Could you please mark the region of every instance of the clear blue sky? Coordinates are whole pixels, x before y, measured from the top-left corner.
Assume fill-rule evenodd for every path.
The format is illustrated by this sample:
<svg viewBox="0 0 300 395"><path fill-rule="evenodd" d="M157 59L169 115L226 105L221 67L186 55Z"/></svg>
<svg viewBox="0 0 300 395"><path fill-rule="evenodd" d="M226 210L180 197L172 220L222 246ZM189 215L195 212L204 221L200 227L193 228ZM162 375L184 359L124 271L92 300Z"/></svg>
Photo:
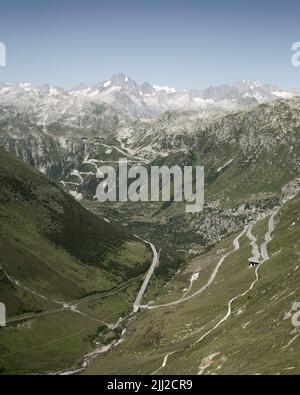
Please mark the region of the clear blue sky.
<svg viewBox="0 0 300 395"><path fill-rule="evenodd" d="M275 83L284 88L300 86L300 68L291 67L291 44L300 40L300 0L277 1L265 0L213 0L207 1L179 0L108 0L0 0L0 41L7 45L7 68L0 67L0 81L11 82L31 82L35 84L47 83L68 88L81 82L96 83L104 80L118 72L124 72L141 83L146 80L151 83L175 85L178 89L200 88L225 83L231 83L239 78L252 79Z"/></svg>

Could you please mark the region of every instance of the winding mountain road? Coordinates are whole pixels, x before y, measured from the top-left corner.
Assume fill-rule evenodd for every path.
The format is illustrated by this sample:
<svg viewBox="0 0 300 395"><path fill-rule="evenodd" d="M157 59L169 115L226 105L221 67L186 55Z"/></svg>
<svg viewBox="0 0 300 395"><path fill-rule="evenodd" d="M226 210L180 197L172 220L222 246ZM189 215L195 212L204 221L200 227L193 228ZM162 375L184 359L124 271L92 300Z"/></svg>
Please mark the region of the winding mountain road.
<svg viewBox="0 0 300 395"><path fill-rule="evenodd" d="M247 233L247 236L250 241L250 243L252 247L252 253L253 255L251 259L250 257L250 261L257 262L259 262L261 258L261 254L257 243L257 238L252 234L253 225L249 225Z"/></svg>
<svg viewBox="0 0 300 395"><path fill-rule="evenodd" d="M268 230L265 235L265 240L261 247L261 254L259 253L259 249L257 244L257 240L252 232L253 225L246 225L243 231L234 241L234 245L236 249L239 249L239 238L246 232L249 239L252 247L252 252L254 257L258 257L258 254L262 256L263 260L255 269L255 279L247 290L241 293L234 297L229 301L227 305L228 307L226 315L211 329L202 335L196 342L191 345L191 348L198 344L202 341L219 327L225 322L229 319L232 313L232 306L235 301L240 298L248 294L259 280L259 269L262 264L270 259L268 252L267 247L270 241L272 241L272 235L274 228L274 219L279 210L277 208L271 215L269 219L268 226ZM167 354L164 358L163 363L161 367L151 374L153 375L157 373L165 367L166 367L169 357L179 351L178 351ZM227 253L223 258L227 256L231 253Z"/></svg>
<svg viewBox="0 0 300 395"><path fill-rule="evenodd" d="M45 301L47 301L59 306L59 309L50 309L41 313L36 313L17 317L13 317L6 322L8 323L12 323L31 319L53 314L64 311L70 311L74 313L85 317L91 320L107 326L109 328L111 325L94 317L88 315L79 310L77 305L62 301L58 301L42 294L32 289L21 284L18 280L14 278L5 271L4 273L8 280L13 284L23 290Z"/></svg>
<svg viewBox="0 0 300 395"><path fill-rule="evenodd" d="M269 220L268 226L268 230L266 234L265 235L265 240L263 244L261 246L261 255L264 262L268 261L270 259L267 248L268 243L272 240L272 235L274 228L274 219L277 214L279 210L277 210L273 212Z"/></svg>
<svg viewBox="0 0 300 395"><path fill-rule="evenodd" d="M153 260L151 265L148 271L141 287L134 303L133 308L134 313L137 313L143 306L141 305L141 301L146 290L149 282L153 274L155 269L159 262L159 254L156 249L154 245L152 243L142 239L136 235L135 236L136 238L151 246L152 251L153 253Z"/></svg>
<svg viewBox="0 0 300 395"><path fill-rule="evenodd" d="M194 298L202 293L212 284L216 277L222 265L228 256L237 251L240 247L239 241L241 237L245 234L248 229L248 224L239 235L233 240L234 249L222 256L218 262L215 268L206 284L201 288L200 289L189 296L182 298L179 299L169 303L157 305L140 305L139 307L142 309L146 309L151 310L165 307L169 307L181 304Z"/></svg>
<svg viewBox="0 0 300 395"><path fill-rule="evenodd" d="M161 367L152 373L151 374L151 375L155 375L156 374L162 369L165 367L166 367L168 359L172 354L174 354L174 352L172 353L167 354L164 358L161 366Z"/></svg>
<svg viewBox="0 0 300 395"><path fill-rule="evenodd" d="M255 284L259 281L259 269L262 263L266 262L270 259L268 254L267 247L268 243L272 240L272 233L274 229L274 218L278 211L274 211L269 219L268 226L268 230L265 236L265 241L261 246L263 261L256 267L255 272L255 279L247 290L231 299L228 303L228 308L227 313L224 318L223 318L210 330L198 339L194 345L199 343L215 330L231 316L232 310L232 304L239 298L244 296L250 292L253 288ZM248 227L247 235L253 248L254 255L259 251L258 247L256 243L257 239L252 235L252 226Z"/></svg>

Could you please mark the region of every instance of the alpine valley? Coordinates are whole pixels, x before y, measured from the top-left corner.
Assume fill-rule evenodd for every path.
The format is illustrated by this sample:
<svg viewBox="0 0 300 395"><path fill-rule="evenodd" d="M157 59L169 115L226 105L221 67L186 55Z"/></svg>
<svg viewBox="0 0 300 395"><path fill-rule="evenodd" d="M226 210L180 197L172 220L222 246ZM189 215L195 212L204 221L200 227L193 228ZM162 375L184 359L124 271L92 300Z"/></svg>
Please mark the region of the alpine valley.
<svg viewBox="0 0 300 395"><path fill-rule="evenodd" d="M241 80L232 85L224 85L203 90L178 91L172 87L138 83L122 73L94 86L82 84L70 90L47 86L35 87L30 84L0 84L0 300L7 308L7 324L0 328L0 374L300 374L300 325L295 325L296 304L300 299L300 109L300 90L285 91L273 85L263 85L256 81ZM97 169L103 164L112 165L117 171L119 158L126 158L130 164L156 165L205 166L205 209L197 214L186 213L184 202L130 202L99 203L95 197Z"/></svg>

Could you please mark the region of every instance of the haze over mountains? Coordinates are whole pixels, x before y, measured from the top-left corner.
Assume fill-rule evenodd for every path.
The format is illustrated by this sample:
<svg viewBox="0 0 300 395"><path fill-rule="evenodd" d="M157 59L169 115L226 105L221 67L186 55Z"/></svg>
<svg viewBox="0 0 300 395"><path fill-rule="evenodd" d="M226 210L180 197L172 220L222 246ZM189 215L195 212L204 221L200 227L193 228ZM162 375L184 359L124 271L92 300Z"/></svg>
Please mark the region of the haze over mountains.
<svg viewBox="0 0 300 395"><path fill-rule="evenodd" d="M298 90L285 91L274 85L264 85L257 81L245 80L239 80L233 85L211 86L204 90L194 90L178 91L173 87L153 85L146 82L140 85L128 76L121 73L108 80L96 85L81 84L69 90L65 90L58 87L52 87L47 85L35 87L28 83L15 84L0 84L0 104L15 106L18 110L27 112L42 125L57 121L62 117L79 117L90 102L112 104L117 110L126 112L129 117L139 117L152 118L167 110L192 111L199 111L205 114L215 110L234 111L253 105L272 101L281 98L290 98L298 94Z"/></svg>

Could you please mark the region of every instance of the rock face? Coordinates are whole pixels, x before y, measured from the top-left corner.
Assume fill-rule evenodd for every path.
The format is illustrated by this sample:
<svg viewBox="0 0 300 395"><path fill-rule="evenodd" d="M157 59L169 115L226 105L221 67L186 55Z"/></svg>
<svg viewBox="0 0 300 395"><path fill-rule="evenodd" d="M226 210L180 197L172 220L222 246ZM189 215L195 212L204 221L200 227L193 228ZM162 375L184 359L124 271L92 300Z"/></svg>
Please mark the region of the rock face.
<svg viewBox="0 0 300 395"><path fill-rule="evenodd" d="M96 168L103 162L115 163L120 157L126 157L130 160L171 165L178 164L182 165L199 164L205 166L206 178L206 205L203 213L190 219L183 214L177 217L177 205L173 204L147 209L153 217L157 209L163 214L164 220L181 228L198 232L210 241L240 228L243 223L267 212L276 202L281 188L298 176L300 159L299 137L300 125L300 101L298 97L272 101L279 96L288 96L273 86L263 86L255 81L239 81L233 86L212 87L204 91L177 92L174 88L154 86L146 83L141 86L122 73L107 81L92 87L81 85L68 91L47 86L35 88L27 84L16 86L0 85L0 144L23 160L62 184L76 197L93 199L96 185ZM198 101L197 111L191 111L192 106L183 104L180 108L190 111L168 111L159 114L166 109L170 109L178 98L182 96L214 102L209 109ZM232 108L247 108L237 112L228 111L228 101L236 103ZM125 211L132 213L130 208L124 207Z"/></svg>
<svg viewBox="0 0 300 395"><path fill-rule="evenodd" d="M95 126L96 119L92 117L87 121L88 115L96 115L93 107L97 104L111 105L131 118L153 118L168 110L191 111L197 111L203 114L216 110L235 111L251 106L272 101L281 98L290 98L298 94L297 90L286 92L273 85L262 85L257 81L239 80L233 86L225 85L217 87L210 87L202 91L194 89L189 91L177 91L174 87L153 85L146 82L140 85L129 77L121 73L109 80L95 85L90 85L81 84L68 91L61 88L46 86L35 87L30 84L21 84L17 85L7 84L0 84L0 104L6 106L12 106L20 112L30 115L31 120L42 125L47 125L57 122L66 124L75 127L82 127Z"/></svg>

